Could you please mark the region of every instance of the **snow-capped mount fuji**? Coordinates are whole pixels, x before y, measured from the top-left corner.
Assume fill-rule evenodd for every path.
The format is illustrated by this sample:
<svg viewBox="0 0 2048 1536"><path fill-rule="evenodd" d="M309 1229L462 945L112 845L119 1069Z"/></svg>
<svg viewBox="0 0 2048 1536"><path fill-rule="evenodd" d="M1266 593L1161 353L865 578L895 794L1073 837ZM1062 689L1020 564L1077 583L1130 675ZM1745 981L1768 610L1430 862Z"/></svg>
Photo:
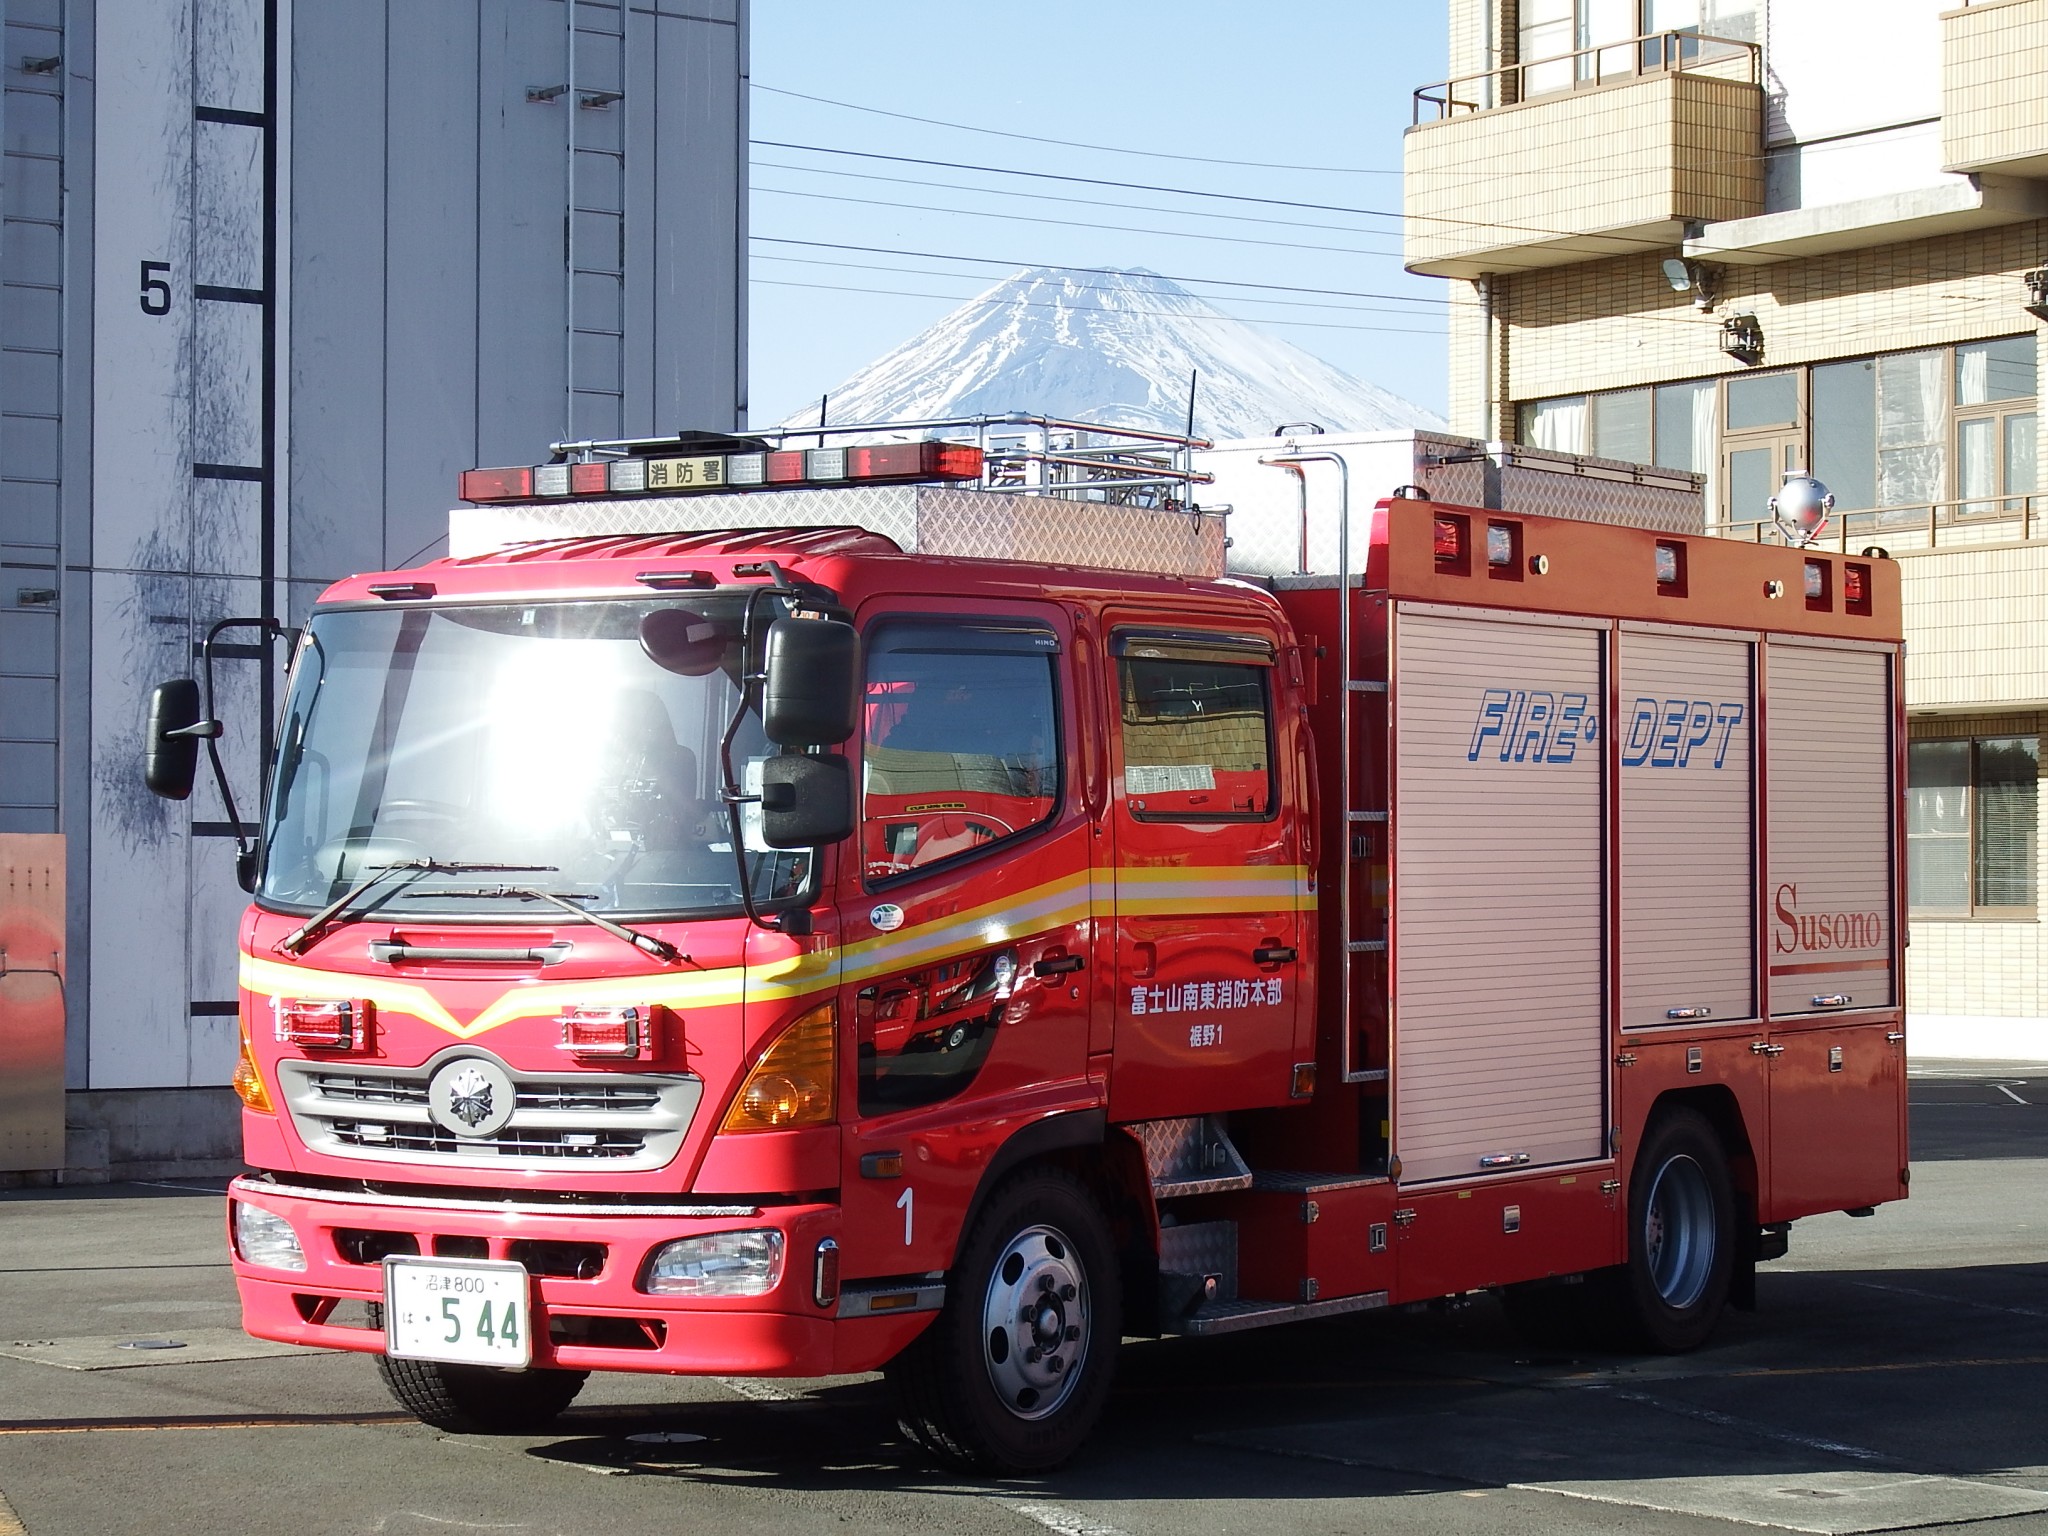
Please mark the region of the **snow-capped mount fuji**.
<svg viewBox="0 0 2048 1536"><path fill-rule="evenodd" d="M1217 439L1268 435L1279 423L1312 421L1333 432L1443 427L1437 415L1216 310L1172 281L1146 271L1102 273L1033 267L999 282L828 392L829 422L851 424L1019 412L1178 432L1187 425L1190 372L1198 372L1194 406L1195 433ZM784 420L785 427L816 422L816 402Z"/></svg>

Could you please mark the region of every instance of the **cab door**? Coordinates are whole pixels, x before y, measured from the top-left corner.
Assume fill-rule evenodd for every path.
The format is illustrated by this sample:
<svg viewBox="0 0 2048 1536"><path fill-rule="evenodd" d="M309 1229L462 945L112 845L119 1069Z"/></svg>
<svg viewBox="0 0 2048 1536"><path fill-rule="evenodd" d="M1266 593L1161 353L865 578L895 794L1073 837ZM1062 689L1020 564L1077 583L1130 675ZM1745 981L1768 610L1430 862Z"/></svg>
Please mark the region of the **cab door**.
<svg viewBox="0 0 2048 1536"><path fill-rule="evenodd" d="M860 819L853 846L860 865L843 909L843 1018L850 1018L855 1070L841 1078L853 1095L842 1173L847 1278L920 1272L950 1265L967 1203L993 1152L1019 1125L1044 1114L1101 1102L1088 1080L1091 830L1074 778L1070 626L1057 607L1022 603L884 616L865 625Z"/></svg>
<svg viewBox="0 0 2048 1536"><path fill-rule="evenodd" d="M1114 907L1116 918L1115 1055L1110 1094L1111 1117L1124 1121L1200 1114L1287 1103L1295 1062L1310 1060L1302 1028L1309 1015L1301 994L1304 908L1311 901L1295 794L1283 765L1294 763L1293 718L1278 709L1277 635L1257 623L1211 631L1151 622L1133 615L1111 628Z"/></svg>

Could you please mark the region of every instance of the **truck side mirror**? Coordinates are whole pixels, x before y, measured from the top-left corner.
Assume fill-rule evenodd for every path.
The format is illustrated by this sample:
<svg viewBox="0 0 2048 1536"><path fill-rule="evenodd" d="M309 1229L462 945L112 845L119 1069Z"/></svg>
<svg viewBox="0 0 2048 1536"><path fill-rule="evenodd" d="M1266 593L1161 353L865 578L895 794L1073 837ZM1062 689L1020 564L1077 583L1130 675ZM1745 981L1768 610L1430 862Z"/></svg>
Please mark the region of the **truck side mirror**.
<svg viewBox="0 0 2048 1536"><path fill-rule="evenodd" d="M151 693L145 743L144 782L159 797L183 801L193 790L200 736L189 732L200 722L200 693L197 681L187 678L161 683Z"/></svg>
<svg viewBox="0 0 2048 1536"><path fill-rule="evenodd" d="M841 754L819 756L783 755L763 761L761 788L762 840L774 849L815 848L845 840L855 828L850 762Z"/></svg>
<svg viewBox="0 0 2048 1536"><path fill-rule="evenodd" d="M833 746L852 736L858 719L858 640L851 625L835 620L779 618L770 624L766 634L762 720L767 739L785 747Z"/></svg>

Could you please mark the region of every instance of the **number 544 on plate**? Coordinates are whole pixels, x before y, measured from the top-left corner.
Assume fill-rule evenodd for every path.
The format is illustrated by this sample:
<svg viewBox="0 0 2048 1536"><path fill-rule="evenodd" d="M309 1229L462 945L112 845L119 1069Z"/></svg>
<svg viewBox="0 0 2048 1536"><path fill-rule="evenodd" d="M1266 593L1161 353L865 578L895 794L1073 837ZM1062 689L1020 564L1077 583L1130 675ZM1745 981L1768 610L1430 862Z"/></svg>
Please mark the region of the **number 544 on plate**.
<svg viewBox="0 0 2048 1536"><path fill-rule="evenodd" d="M527 1270L518 1262L435 1258L393 1255L384 1259L386 1351L391 1357L517 1368L530 1363L530 1285Z"/></svg>

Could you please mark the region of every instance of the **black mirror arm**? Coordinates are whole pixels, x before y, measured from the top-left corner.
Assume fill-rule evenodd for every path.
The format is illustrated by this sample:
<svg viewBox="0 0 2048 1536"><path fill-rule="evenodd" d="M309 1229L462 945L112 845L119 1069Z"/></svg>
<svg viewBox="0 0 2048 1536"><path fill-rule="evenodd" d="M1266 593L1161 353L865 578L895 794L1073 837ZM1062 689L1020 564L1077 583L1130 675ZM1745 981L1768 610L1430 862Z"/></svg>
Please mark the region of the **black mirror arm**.
<svg viewBox="0 0 2048 1536"><path fill-rule="evenodd" d="M756 704L766 670L756 662L757 615L762 598L781 594L780 588L760 588L749 591L743 615L741 646L741 676L736 703L719 743L719 756L731 845L738 865L738 884L744 913L752 926L778 932L776 924L763 917L754 898L752 875L748 867L741 806L760 797L743 794L732 761L732 747L750 705Z"/></svg>
<svg viewBox="0 0 2048 1536"><path fill-rule="evenodd" d="M202 719L193 725L167 734L204 739L210 767L236 840L238 872L250 869L255 850L245 832L217 746L224 729L215 712L214 664L216 643L224 632L235 629L257 629L265 642L289 633L276 618L231 618L218 621L209 628L202 645L204 702Z"/></svg>
<svg viewBox="0 0 2048 1536"><path fill-rule="evenodd" d="M739 869L739 888L744 912L751 925L772 932L793 933L780 916L774 920L763 917L755 900L745 845L741 806L763 798L742 792L733 767L732 747L750 705L759 713L761 689L767 675L760 640L759 612L764 599L778 599L792 603L807 601L831 603L832 595L819 588L794 582L774 561L765 561L735 567L735 574L767 576L772 584L749 590L743 615L741 643L741 674L738 698L719 744L719 757L732 846ZM808 913L802 913L800 920L808 922Z"/></svg>

